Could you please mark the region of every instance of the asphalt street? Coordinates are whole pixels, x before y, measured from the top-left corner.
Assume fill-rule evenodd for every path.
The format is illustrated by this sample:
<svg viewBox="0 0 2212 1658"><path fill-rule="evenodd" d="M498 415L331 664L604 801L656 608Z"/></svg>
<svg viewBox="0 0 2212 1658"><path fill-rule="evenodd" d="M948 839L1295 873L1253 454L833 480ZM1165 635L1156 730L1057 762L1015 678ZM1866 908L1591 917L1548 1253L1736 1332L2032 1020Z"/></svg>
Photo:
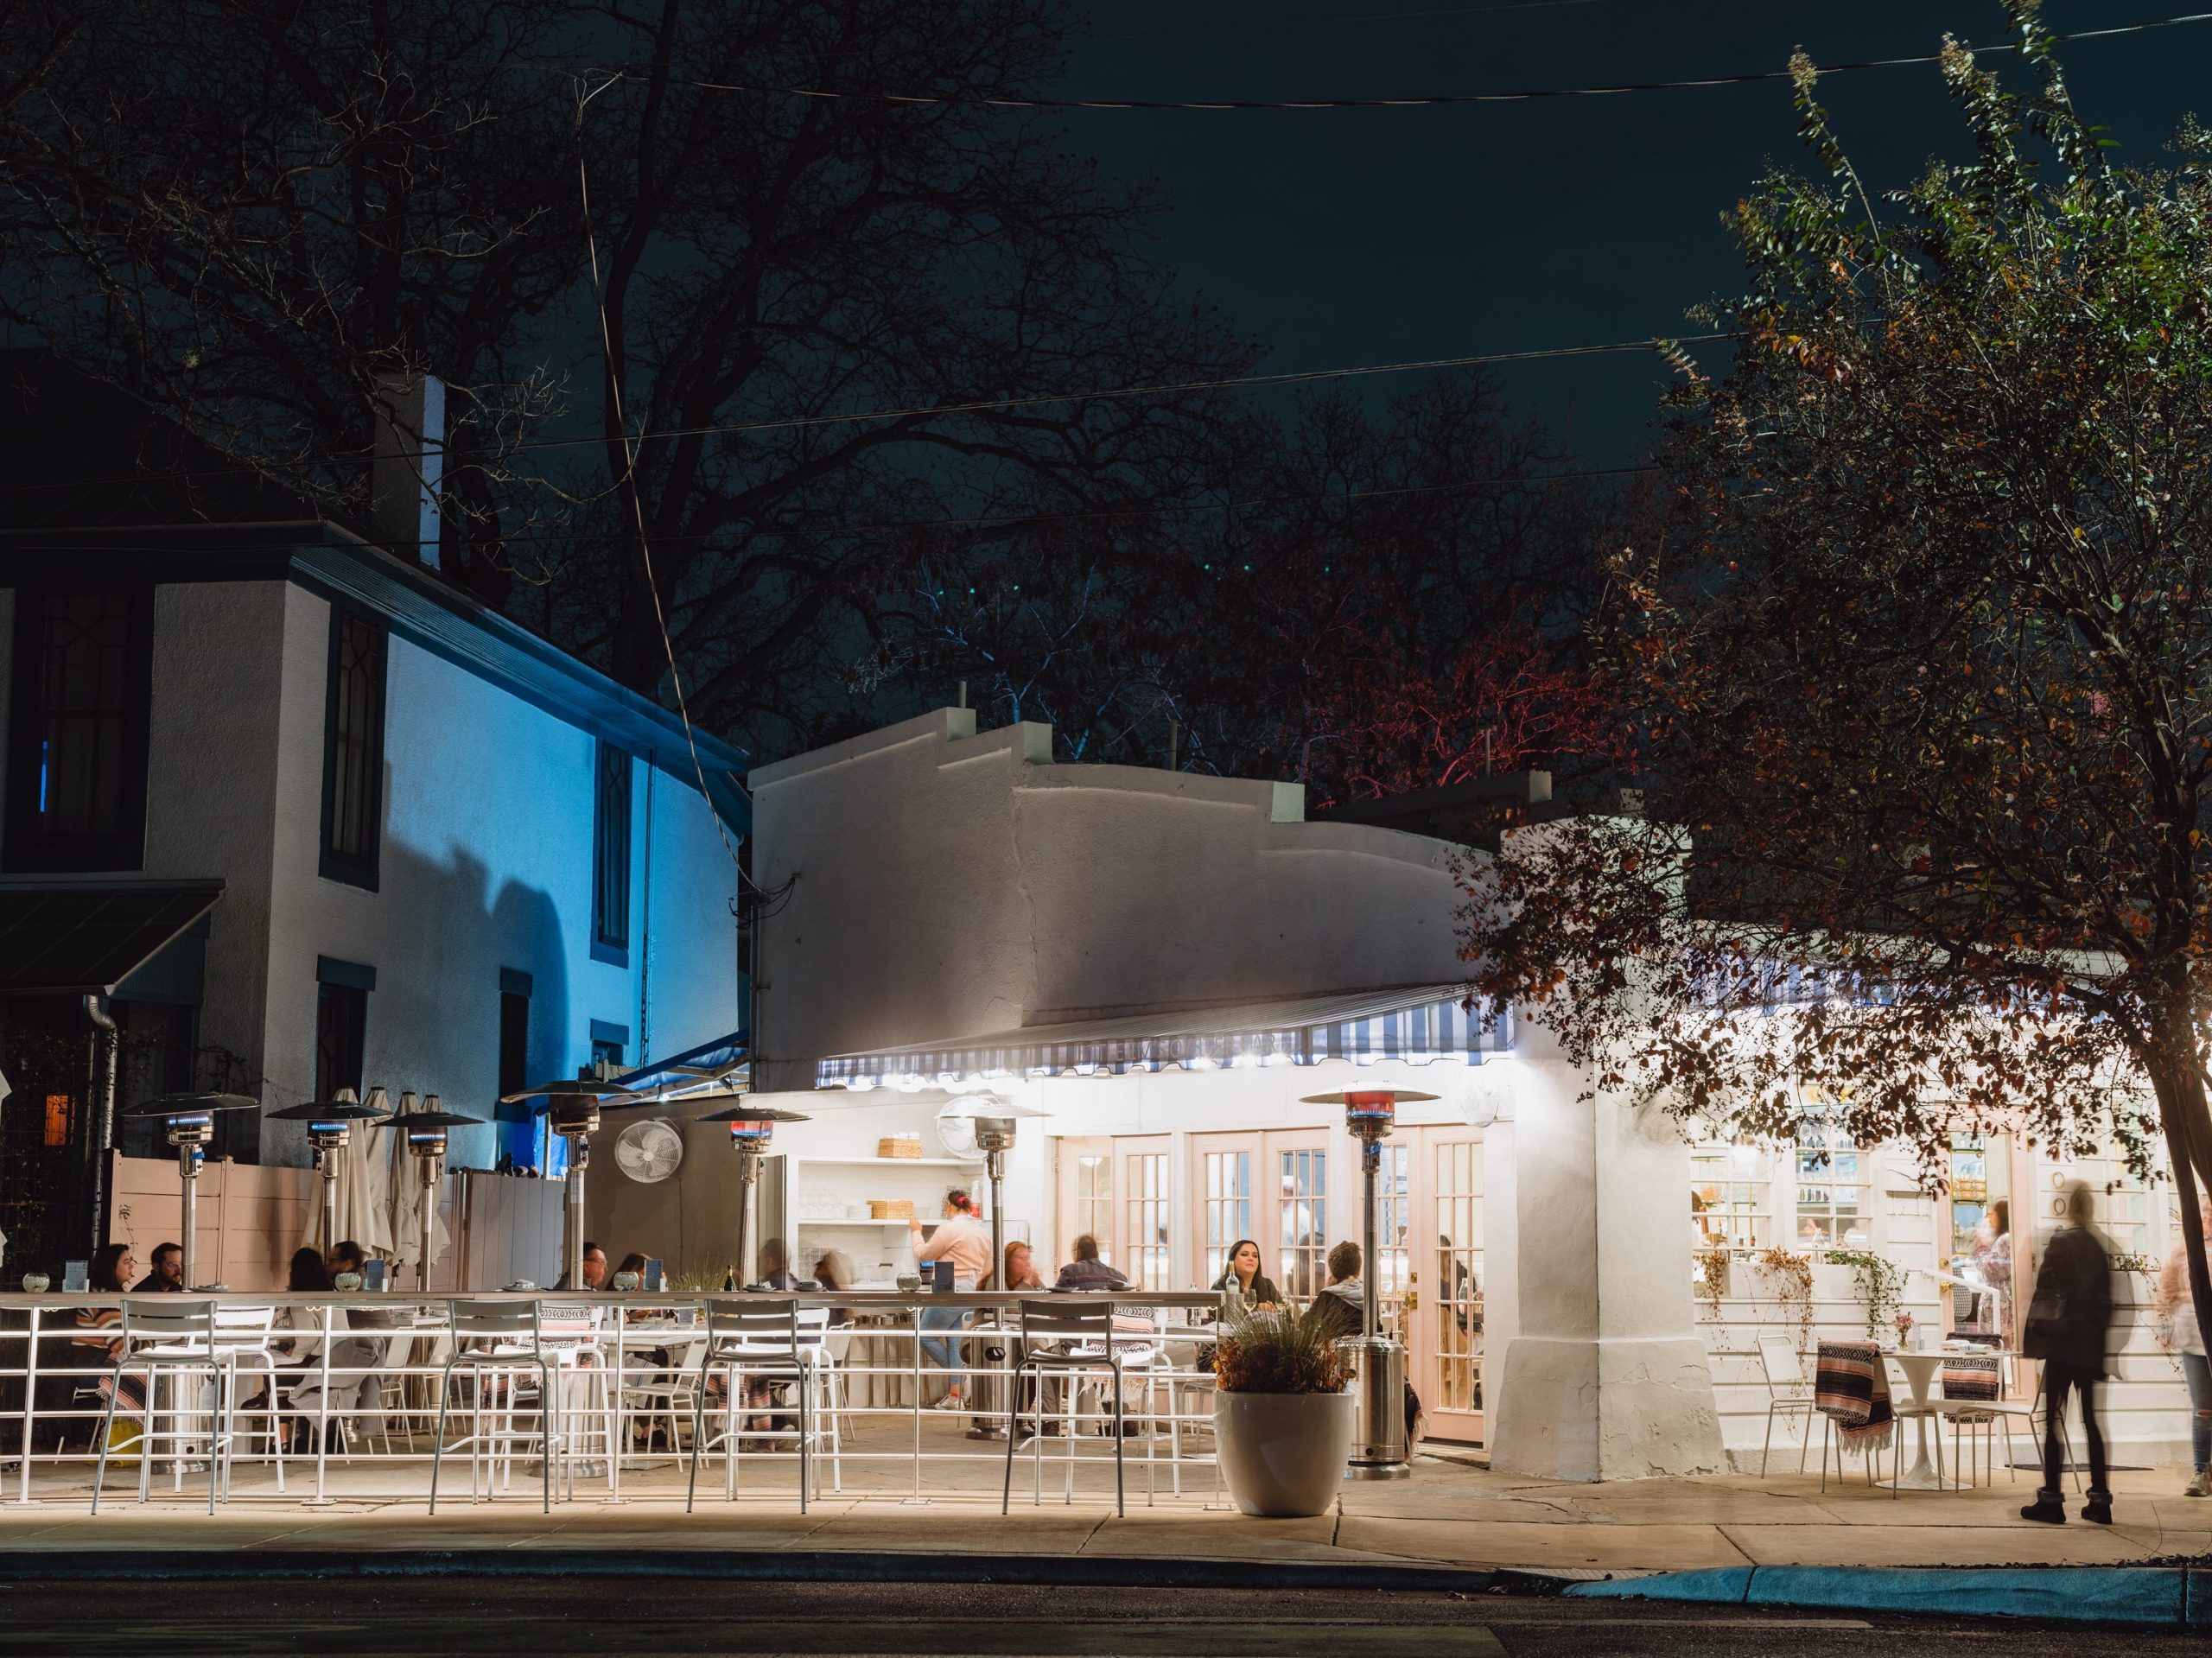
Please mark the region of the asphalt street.
<svg viewBox="0 0 2212 1658"><path fill-rule="evenodd" d="M1363 1658L1598 1658L1601 1655L1859 1655L1910 1646L1915 1658L2060 1654L2074 1658L2203 1652L2202 1635L1946 1619L1926 1620L1409 1591L1280 1591L881 1584L842 1585L635 1578L408 1578L11 1582L0 1585L0 1654L532 1654L930 1655L1130 1655L1141 1658L1238 1658L1240 1655L1352 1653Z"/></svg>

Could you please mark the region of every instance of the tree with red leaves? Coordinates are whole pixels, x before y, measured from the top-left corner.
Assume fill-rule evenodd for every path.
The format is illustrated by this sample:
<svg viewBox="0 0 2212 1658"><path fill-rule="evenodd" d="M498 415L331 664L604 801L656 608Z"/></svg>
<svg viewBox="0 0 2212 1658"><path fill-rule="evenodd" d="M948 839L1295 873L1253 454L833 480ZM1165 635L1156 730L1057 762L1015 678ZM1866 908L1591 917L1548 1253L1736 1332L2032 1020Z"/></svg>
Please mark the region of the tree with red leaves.
<svg viewBox="0 0 2212 1658"><path fill-rule="evenodd" d="M1938 165L1878 212L1833 135L1806 60L1795 64L1803 130L1830 176L1770 175L1732 216L1750 281L1718 319L1740 337L1733 369L1714 383L1689 370L1668 457L1681 510L1670 531L1624 554L1598 648L1648 740L1648 818L1580 819L1516 833L1472 877L1465 937L1479 992L1526 1009L1599 1079L1718 1137L1788 1140L1817 1119L1866 1145L1902 1139L1934 1165L1954 1133L2005 1131L2082 1152L2113 1136L2144 1171L2162 1139L2200 1324L2212 1324L2198 1188L2211 1183L2212 825L2212 200L2203 134L2184 131L2175 171L2119 168L2075 111L2032 0L2012 0L2017 37L2040 91L2015 98L1948 41L1942 67L1979 152L1970 166Z"/></svg>

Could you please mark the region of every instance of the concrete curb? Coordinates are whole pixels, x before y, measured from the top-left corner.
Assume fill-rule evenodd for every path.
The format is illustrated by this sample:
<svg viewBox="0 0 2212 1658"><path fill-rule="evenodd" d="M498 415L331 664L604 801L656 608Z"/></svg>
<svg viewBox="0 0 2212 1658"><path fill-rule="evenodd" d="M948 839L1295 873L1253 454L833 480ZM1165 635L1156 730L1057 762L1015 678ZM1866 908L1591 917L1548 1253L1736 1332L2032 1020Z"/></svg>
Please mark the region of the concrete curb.
<svg viewBox="0 0 2212 1658"><path fill-rule="evenodd" d="M746 1581L993 1584L1043 1586L1388 1590L1468 1594L1497 1592L1557 1593L1562 1581L1529 1572L1461 1567L1099 1555L1045 1557L829 1550L622 1549L619 1552L497 1547L372 1552L352 1555L327 1550L181 1551L169 1550L0 1551L0 1584L34 1579L50 1581L229 1579L270 1577L327 1579L482 1577L628 1579L686 1578Z"/></svg>
<svg viewBox="0 0 2212 1658"><path fill-rule="evenodd" d="M1904 1568L1788 1566L1747 1566L1647 1576L1569 1585L1563 1592L1574 1597L1734 1604L1807 1609L1877 1610L2212 1629L2212 1571L2177 1567Z"/></svg>

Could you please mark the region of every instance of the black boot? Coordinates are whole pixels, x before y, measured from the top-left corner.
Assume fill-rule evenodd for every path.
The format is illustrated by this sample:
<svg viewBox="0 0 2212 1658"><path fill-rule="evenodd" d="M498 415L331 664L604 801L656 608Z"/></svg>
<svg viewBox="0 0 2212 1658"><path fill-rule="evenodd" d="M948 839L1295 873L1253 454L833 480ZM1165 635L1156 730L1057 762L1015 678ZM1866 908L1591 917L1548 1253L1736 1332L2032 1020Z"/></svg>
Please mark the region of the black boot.
<svg viewBox="0 0 2212 1658"><path fill-rule="evenodd" d="M2084 1521L2101 1525L2111 1525L2113 1521L2110 1496L2091 1493L2081 1512L2081 1516Z"/></svg>
<svg viewBox="0 0 2212 1658"><path fill-rule="evenodd" d="M2037 1502L2022 1509L2020 1512L2023 1520L2053 1524L2065 1523L2066 1515L2063 1502L2060 1499L2038 1495Z"/></svg>

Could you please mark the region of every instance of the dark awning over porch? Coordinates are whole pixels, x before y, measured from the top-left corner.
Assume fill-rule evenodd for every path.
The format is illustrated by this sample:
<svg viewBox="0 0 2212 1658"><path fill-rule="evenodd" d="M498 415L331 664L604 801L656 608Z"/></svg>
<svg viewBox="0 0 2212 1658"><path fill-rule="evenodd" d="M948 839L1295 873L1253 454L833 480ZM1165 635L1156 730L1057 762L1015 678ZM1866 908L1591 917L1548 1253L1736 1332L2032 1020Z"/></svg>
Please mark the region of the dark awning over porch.
<svg viewBox="0 0 2212 1658"><path fill-rule="evenodd" d="M200 920L225 894L223 880L49 883L0 885L0 996L113 994L117 987Z"/></svg>

